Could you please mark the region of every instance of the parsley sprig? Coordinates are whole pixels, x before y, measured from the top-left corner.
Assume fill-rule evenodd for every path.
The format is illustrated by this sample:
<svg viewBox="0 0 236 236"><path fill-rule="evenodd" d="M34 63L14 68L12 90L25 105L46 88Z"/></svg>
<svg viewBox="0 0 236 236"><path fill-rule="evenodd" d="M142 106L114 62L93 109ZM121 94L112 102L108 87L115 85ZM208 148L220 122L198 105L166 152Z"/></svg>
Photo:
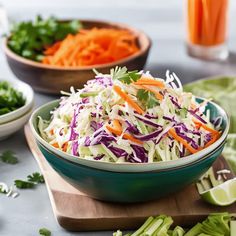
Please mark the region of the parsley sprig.
<svg viewBox="0 0 236 236"><path fill-rule="evenodd" d="M16 157L14 152L10 150L8 150L4 151L0 156L0 159L4 162L10 164L17 164L18 162L18 161L17 157Z"/></svg>
<svg viewBox="0 0 236 236"><path fill-rule="evenodd" d="M27 176L27 181L23 180L19 180L19 179L14 181L16 187L22 189L28 189L33 188L38 184L46 182L44 181L44 177L39 173L38 172L34 172L33 174Z"/></svg>
<svg viewBox="0 0 236 236"><path fill-rule="evenodd" d="M45 181L43 175L39 174L41 173L35 172L32 174L27 176L28 181L36 183L44 183Z"/></svg>
<svg viewBox="0 0 236 236"><path fill-rule="evenodd" d="M132 71L128 71L126 67L120 67L116 66L115 69L111 69L111 76L113 80L119 80L126 84L131 84L129 83L136 82L141 76L141 74L136 70Z"/></svg>

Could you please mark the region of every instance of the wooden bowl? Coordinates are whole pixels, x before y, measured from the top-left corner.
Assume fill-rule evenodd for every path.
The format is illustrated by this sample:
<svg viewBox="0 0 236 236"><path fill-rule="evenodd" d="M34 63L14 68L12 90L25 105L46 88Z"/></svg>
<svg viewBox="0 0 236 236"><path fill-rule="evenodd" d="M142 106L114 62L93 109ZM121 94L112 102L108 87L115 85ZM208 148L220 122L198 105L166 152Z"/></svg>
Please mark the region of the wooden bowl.
<svg viewBox="0 0 236 236"><path fill-rule="evenodd" d="M130 70L142 70L146 62L151 44L149 37L144 33L138 30L123 24L106 22L105 21L81 20L84 27L89 29L94 27L101 28L105 27L107 28L126 29L134 33L137 37L137 43L140 49L138 52L128 57L118 61L110 63L100 65L77 67L62 67L47 65L24 58L18 55L11 50L7 45L8 39L6 39L3 46L7 61L13 73L21 80L29 84L37 91L47 93L55 94L59 94L61 90L68 91L72 85L76 88L80 88L90 79L94 78L94 73L91 69L95 68L102 73L109 73L111 68L113 68L116 66L126 66Z"/></svg>

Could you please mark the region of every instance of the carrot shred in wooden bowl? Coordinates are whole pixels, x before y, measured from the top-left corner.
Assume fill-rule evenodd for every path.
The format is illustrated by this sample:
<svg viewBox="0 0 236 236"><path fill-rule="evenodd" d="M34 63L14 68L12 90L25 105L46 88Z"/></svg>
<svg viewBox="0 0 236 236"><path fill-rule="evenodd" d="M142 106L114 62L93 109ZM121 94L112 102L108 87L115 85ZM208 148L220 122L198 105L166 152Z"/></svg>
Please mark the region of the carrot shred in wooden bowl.
<svg viewBox="0 0 236 236"><path fill-rule="evenodd" d="M78 66L88 66L109 63L125 58L139 51L136 41L136 36L131 31L119 29L97 28L92 29L84 29L80 30L77 34L73 35L69 34L64 40L55 43L44 51L44 57L42 61L43 64L53 65L60 66L69 66L73 67Z"/></svg>

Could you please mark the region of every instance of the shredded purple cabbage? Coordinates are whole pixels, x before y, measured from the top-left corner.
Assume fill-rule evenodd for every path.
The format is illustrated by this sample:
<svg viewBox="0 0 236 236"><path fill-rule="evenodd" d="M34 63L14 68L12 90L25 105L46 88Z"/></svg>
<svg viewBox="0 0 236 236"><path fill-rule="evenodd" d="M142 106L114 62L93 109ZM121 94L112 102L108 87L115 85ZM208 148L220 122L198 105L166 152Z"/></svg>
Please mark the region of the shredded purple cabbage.
<svg viewBox="0 0 236 236"><path fill-rule="evenodd" d="M197 119L203 123L206 124L208 123L200 116L193 111L192 110L188 110L190 113L191 114Z"/></svg>
<svg viewBox="0 0 236 236"><path fill-rule="evenodd" d="M95 131L99 129L103 126L103 124L95 121L92 121L91 120L90 125L94 130Z"/></svg>
<svg viewBox="0 0 236 236"><path fill-rule="evenodd" d="M100 154L95 157L94 156L94 160L100 160L106 155L104 154Z"/></svg>
<svg viewBox="0 0 236 236"><path fill-rule="evenodd" d="M159 127L159 129L149 134L140 136L134 135L134 137L142 141L144 141L155 140L159 134L163 131L163 129Z"/></svg>
<svg viewBox="0 0 236 236"><path fill-rule="evenodd" d="M162 126L158 124L148 120L142 118L138 116L135 116L135 117L144 123L148 125L152 126L156 128L162 127Z"/></svg>

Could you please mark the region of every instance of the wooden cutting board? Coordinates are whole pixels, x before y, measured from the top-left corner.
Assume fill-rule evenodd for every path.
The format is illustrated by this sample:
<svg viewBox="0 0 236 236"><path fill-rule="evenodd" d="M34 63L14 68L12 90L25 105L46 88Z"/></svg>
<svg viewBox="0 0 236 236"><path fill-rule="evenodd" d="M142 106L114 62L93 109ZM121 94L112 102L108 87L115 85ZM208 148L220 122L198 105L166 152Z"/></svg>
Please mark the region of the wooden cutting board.
<svg viewBox="0 0 236 236"><path fill-rule="evenodd" d="M185 226L195 224L197 221L202 220L210 213L215 212L223 212L227 211L231 213L236 213L236 203L228 207L221 207L213 206L202 201L200 198L195 185L193 184L179 192L155 201L145 203L127 204L119 204L102 202L90 198L76 189L60 177L49 165L37 146L28 124L25 127L25 133L28 144L38 164L45 179L50 199L54 214L59 224L64 228L68 230L75 231L100 230L133 229L140 226L148 216L153 215L165 214L173 217L176 224L179 224ZM222 169L229 169L225 161L222 157L217 160L213 167L215 171ZM231 174L228 174L228 178L235 177Z"/></svg>

